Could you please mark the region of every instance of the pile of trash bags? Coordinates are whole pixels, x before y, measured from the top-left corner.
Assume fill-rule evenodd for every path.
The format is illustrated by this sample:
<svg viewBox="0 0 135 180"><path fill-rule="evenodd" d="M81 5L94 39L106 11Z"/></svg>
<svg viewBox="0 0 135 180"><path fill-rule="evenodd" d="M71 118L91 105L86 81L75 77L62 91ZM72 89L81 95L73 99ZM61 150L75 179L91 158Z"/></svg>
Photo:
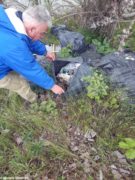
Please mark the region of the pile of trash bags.
<svg viewBox="0 0 135 180"><path fill-rule="evenodd" d="M135 53L131 52L116 52L108 54L109 55L102 56L95 51L95 53L91 48L84 53L80 54L80 56L75 58L71 58L71 59L67 61L67 59L55 61L54 65L55 77L64 79L64 77L66 82L67 80L68 87L66 92L71 95L74 95L80 92L84 92L87 85L85 81L84 82L84 77L92 75L94 70L100 70L109 80L113 88L120 88L126 92L126 96L131 97L135 97ZM66 64L63 63L65 62Z"/></svg>
<svg viewBox="0 0 135 180"><path fill-rule="evenodd" d="M90 66L94 67L100 70L102 70L109 79L113 87L117 88L121 88L127 92L127 96L130 97L135 97L135 53L131 52L128 53L124 52L115 52L102 57L101 59L92 60L90 64Z"/></svg>
<svg viewBox="0 0 135 180"><path fill-rule="evenodd" d="M127 96L132 98L135 97L135 53L130 51L118 52L111 53L107 55L104 56L96 52L96 47L93 45L86 46L83 35L77 32L72 32L68 30L65 26L59 26L57 27L53 27L52 29L52 33L58 37L62 46L63 47L67 46L70 42L72 45L72 50L78 52L80 56L73 58L63 58L65 59L57 58L57 59L52 65L53 73L55 80L61 82L65 83L67 86L66 90L66 94L72 95L76 95L80 92L84 92L86 88L85 88L87 85L85 81L84 82L84 77L92 75L93 71L98 70L102 71L106 76L109 80L111 84L114 88L121 88L126 91Z"/></svg>

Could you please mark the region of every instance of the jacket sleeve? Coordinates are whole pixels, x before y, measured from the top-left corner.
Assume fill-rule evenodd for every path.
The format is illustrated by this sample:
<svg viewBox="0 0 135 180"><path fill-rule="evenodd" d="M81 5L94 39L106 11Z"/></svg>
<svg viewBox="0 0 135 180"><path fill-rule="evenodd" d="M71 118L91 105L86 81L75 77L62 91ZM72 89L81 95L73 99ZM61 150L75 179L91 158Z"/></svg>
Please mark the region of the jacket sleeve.
<svg viewBox="0 0 135 180"><path fill-rule="evenodd" d="M31 81L36 84L45 89L51 89L54 85L55 84L54 81L47 73L43 68L36 60L25 44L19 44L17 45L9 51L8 51L3 59L3 63L5 64L13 70L22 75L28 80Z"/></svg>
<svg viewBox="0 0 135 180"><path fill-rule="evenodd" d="M47 50L46 49L45 44L40 41L39 40L35 41L30 40L30 47L31 51L33 54L42 55L46 55L47 54Z"/></svg>

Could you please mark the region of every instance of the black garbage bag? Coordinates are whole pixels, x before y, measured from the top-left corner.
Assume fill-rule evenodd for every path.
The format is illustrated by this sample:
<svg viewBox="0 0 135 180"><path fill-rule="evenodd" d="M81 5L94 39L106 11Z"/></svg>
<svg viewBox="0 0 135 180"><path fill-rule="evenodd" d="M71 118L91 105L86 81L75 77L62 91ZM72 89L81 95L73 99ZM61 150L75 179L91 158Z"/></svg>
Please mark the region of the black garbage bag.
<svg viewBox="0 0 135 180"><path fill-rule="evenodd" d="M99 69L102 70L109 79L113 87L117 88L121 88L127 92L127 96L133 98L131 97L135 97L135 53L116 52L107 55L101 58L102 59L91 60L90 64L91 66Z"/></svg>
<svg viewBox="0 0 135 180"><path fill-rule="evenodd" d="M96 59L100 59L104 56L100 54L99 54L96 49L96 46L94 45L89 45L88 49L84 52L79 55L84 59L82 60L88 64L91 64L91 61L95 61Z"/></svg>
<svg viewBox="0 0 135 180"><path fill-rule="evenodd" d="M90 68L90 66L85 63L81 57L76 57L78 58L70 58L62 60L58 60L54 62L54 68L53 66L55 76L56 78L56 82L57 80L59 84L60 78L59 73L61 76L61 72L63 76L64 74L63 70L68 71L69 75L68 77L70 77L67 81L67 86L66 93L64 94L72 96L73 95L78 95L78 93L82 92L86 92L86 88L87 84L84 80L84 77L89 76L92 74L92 68ZM67 73L66 71L65 73Z"/></svg>
<svg viewBox="0 0 135 180"><path fill-rule="evenodd" d="M58 38L60 42L62 47L66 47L67 45L71 45L71 46L73 53L75 53L79 54L83 52L87 49L87 47L85 43L85 39L83 35L81 33L77 32L73 32L68 30L65 25L60 25L62 26L56 26L52 27L51 32L54 35Z"/></svg>
<svg viewBox="0 0 135 180"><path fill-rule="evenodd" d="M66 93L69 95L77 95L78 93L82 93L86 92L87 83L85 82L84 77L92 75L92 68L89 67L86 63L82 63L76 72L76 73L70 81L69 84L69 86Z"/></svg>

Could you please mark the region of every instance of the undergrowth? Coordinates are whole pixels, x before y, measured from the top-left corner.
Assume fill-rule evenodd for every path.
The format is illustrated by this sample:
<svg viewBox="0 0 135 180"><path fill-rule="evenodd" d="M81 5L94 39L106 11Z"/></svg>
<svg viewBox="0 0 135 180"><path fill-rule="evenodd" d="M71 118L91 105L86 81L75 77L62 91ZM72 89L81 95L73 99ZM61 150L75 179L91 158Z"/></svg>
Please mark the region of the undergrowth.
<svg viewBox="0 0 135 180"><path fill-rule="evenodd" d="M51 168L51 172L58 171L58 176L61 177L62 175L56 166L55 162L68 162L74 158L77 160L76 156L69 148L69 140L66 133L69 124L79 127L85 132L89 129L94 129L98 135L94 146L96 147L101 158L101 163L105 163L110 152L119 148L118 145L121 140L126 137L134 138L135 132L135 119L134 115L135 111L135 107L124 102L120 102L116 92L113 91L104 98L101 103L90 99L85 96L75 99L69 98L65 104L64 102L64 109L59 107L59 103L50 98L40 104L33 104L28 108L23 104L23 100L15 94L8 96L8 91L4 90L0 90L0 114L1 112L0 121L0 172L1 176L22 176L29 174L36 178L41 176ZM118 106L114 105L110 106L110 94L118 100ZM17 144L17 140L15 139L14 134L18 135L22 142L21 144Z"/></svg>
<svg viewBox="0 0 135 180"><path fill-rule="evenodd" d="M90 29L83 28L79 28L78 31L82 34L84 35L86 44L92 44L96 46L96 49L98 53L103 54L104 54L104 55L115 51L117 49L113 47L109 41L109 40L106 39L100 36L96 33L89 30Z"/></svg>
<svg viewBox="0 0 135 180"><path fill-rule="evenodd" d="M100 36L96 33L89 30L85 28L81 29L83 28L73 29L76 27L71 27L70 26L71 30L80 32L83 36L84 34L85 42L88 45L92 44L95 45L97 52L101 54L107 54L113 52L117 49L116 46L112 46L110 41ZM57 46L61 45L60 44L60 42L57 38L57 37L50 33L52 32L50 30L45 36L43 40L44 43L45 41L45 44L49 44L49 45L53 44ZM59 56L63 58L63 57L65 58L70 57L72 53L71 49L72 49L71 45L70 44L66 46L68 47L64 47L62 48L60 54L59 52Z"/></svg>

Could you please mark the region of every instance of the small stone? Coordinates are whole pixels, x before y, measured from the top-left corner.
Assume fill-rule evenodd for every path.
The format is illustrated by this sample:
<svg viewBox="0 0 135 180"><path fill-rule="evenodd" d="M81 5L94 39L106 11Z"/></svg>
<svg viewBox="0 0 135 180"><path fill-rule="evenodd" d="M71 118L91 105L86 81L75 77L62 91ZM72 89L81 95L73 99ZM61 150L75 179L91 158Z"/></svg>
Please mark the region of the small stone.
<svg viewBox="0 0 135 180"><path fill-rule="evenodd" d="M131 174L130 171L122 169L121 167L119 170L122 174L126 175L124 174L130 175Z"/></svg>
<svg viewBox="0 0 135 180"><path fill-rule="evenodd" d="M90 173L90 164L88 160L86 159L83 164L83 166L85 173Z"/></svg>
<svg viewBox="0 0 135 180"><path fill-rule="evenodd" d="M65 175L68 173L68 170L64 170L62 174Z"/></svg>
<svg viewBox="0 0 135 180"><path fill-rule="evenodd" d="M77 166L76 163L74 163L70 165L69 166L70 171L72 171L76 170Z"/></svg>
<svg viewBox="0 0 135 180"><path fill-rule="evenodd" d="M115 165L111 165L111 169L116 169L117 171L117 167Z"/></svg>
<svg viewBox="0 0 135 180"><path fill-rule="evenodd" d="M122 177L120 173L116 170L112 169L112 173L114 177L116 180L120 180Z"/></svg>
<svg viewBox="0 0 135 180"><path fill-rule="evenodd" d="M19 134L15 133L13 134L14 140L18 146L23 144L23 141Z"/></svg>
<svg viewBox="0 0 135 180"><path fill-rule="evenodd" d="M97 133L92 129L88 131L87 131L85 135L84 136L88 141L93 142L94 142L94 138L96 137Z"/></svg>
<svg viewBox="0 0 135 180"><path fill-rule="evenodd" d="M124 155L122 154L118 151L115 151L111 154L117 157L120 163L125 164L127 164L127 162Z"/></svg>
<svg viewBox="0 0 135 180"><path fill-rule="evenodd" d="M119 173L117 167L115 165L111 165L111 171L114 177L114 179L119 180L122 178L121 174Z"/></svg>
<svg viewBox="0 0 135 180"><path fill-rule="evenodd" d="M76 146L72 147L71 146L71 150L74 152L78 151L80 149Z"/></svg>
<svg viewBox="0 0 135 180"><path fill-rule="evenodd" d="M74 133L74 135L79 136L81 135L81 131L78 127Z"/></svg>

